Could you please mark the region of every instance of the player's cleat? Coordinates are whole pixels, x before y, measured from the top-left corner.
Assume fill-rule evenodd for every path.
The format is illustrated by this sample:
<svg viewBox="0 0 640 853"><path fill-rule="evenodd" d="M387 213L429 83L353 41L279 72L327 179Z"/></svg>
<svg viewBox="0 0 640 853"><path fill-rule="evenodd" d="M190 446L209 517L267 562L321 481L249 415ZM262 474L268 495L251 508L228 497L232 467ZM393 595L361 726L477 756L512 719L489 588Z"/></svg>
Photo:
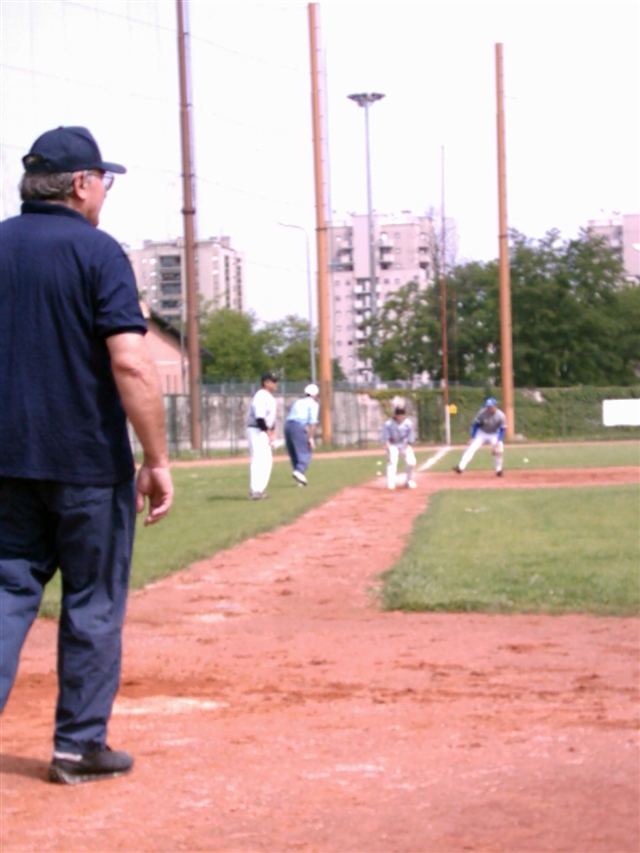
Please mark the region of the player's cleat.
<svg viewBox="0 0 640 853"><path fill-rule="evenodd" d="M464 473L463 472L461 468L457 465L455 466L454 466L452 470L457 473L460 474Z"/></svg>
<svg viewBox="0 0 640 853"><path fill-rule="evenodd" d="M391 484L391 483L387 485L387 488L390 490L395 490L396 487L395 484Z"/></svg>
<svg viewBox="0 0 640 853"><path fill-rule="evenodd" d="M293 478L302 486L306 486L308 483L306 476L301 471L294 470L292 473Z"/></svg>
<svg viewBox="0 0 640 853"><path fill-rule="evenodd" d="M78 755L61 752L55 752L49 768L49 778L51 782L70 785L120 776L130 772L133 766L133 758L125 752L112 751L108 746L102 750L85 755Z"/></svg>
<svg viewBox="0 0 640 853"><path fill-rule="evenodd" d="M410 480L406 482L406 488L413 489L415 489L417 486L416 482L412 480Z"/></svg>
<svg viewBox="0 0 640 853"><path fill-rule="evenodd" d="M269 496L265 493L263 492L251 492L249 496L250 500L259 500L268 499Z"/></svg>
<svg viewBox="0 0 640 853"><path fill-rule="evenodd" d="M504 475L503 470L500 470L496 472L496 475L499 477L503 477Z"/></svg>

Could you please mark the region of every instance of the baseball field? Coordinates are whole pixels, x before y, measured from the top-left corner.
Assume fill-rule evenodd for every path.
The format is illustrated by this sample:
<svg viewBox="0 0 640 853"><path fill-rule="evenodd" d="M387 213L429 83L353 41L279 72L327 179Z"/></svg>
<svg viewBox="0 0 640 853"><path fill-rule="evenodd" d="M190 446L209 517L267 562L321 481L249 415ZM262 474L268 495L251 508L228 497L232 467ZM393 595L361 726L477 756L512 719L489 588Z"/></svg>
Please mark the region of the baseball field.
<svg viewBox="0 0 640 853"><path fill-rule="evenodd" d="M384 488L379 455L315 456L307 490L293 486L287 463L275 464L268 501L247 502L247 463L176 466L177 507L165 524L138 537L125 637L123 680L110 727L110 744L133 752L137 763L131 776L70 789L46 783L55 695L55 619L39 618L25 645L16 685L2 719L0 848L4 851L319 851L323 853L434 853L460 851L637 853L640 843L638 732L640 448L637 442L604 445L506 448L504 479L494 477L488 452L480 451L462 477L450 471L461 451L422 450L416 490Z"/></svg>

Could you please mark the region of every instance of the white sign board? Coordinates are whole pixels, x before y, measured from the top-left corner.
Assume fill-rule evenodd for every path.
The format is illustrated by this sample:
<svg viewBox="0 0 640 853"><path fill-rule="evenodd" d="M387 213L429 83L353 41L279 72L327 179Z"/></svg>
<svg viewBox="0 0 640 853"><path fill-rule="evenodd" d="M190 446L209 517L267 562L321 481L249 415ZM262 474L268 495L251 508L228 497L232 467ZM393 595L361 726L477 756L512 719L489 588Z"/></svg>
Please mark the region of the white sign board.
<svg viewBox="0 0 640 853"><path fill-rule="evenodd" d="M640 426L640 399L623 399L621 400L607 400L603 401L603 424L606 426Z"/></svg>

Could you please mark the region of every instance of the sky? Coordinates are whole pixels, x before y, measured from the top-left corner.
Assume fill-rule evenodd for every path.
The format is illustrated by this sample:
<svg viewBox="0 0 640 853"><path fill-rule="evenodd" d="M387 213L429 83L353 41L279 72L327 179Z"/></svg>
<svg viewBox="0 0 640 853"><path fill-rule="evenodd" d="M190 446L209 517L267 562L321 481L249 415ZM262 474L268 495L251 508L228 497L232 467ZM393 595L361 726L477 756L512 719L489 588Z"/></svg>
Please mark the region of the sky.
<svg viewBox="0 0 640 853"><path fill-rule="evenodd" d="M353 92L380 92L386 96L369 109L373 209L382 214L439 211L443 194L446 216L456 221L458 260L490 260L498 255L495 43L503 43L504 63L508 224L534 239L557 227L565 239L574 238L589 219L637 212L640 205L640 6L633 0L412 0L325 0L318 5L325 70L330 206L338 220L367 209L363 110L346 97ZM230 235L232 246L245 254L246 305L262 321L277 320L290 313L307 316L306 241L315 278L315 211L310 94L308 8L304 0L188 0L198 237ZM103 210L101 227L134 249L145 239L173 239L182 233L175 3L171 0L0 0L1 32L0 116L1 218L17 213L20 159L40 132L60 124L82 124L93 130L105 158L127 165L128 173L116 181Z"/></svg>

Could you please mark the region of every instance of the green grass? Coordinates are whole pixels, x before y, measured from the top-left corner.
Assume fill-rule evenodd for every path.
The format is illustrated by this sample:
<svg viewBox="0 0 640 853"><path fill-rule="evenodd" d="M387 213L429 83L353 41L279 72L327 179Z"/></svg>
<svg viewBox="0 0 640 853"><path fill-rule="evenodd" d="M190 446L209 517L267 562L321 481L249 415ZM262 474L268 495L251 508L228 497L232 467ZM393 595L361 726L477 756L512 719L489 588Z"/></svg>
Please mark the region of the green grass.
<svg viewBox="0 0 640 853"><path fill-rule="evenodd" d="M427 511L416 521L409 545L397 565L383 575L382 601L384 608L417 611L541 612L546 613L578 612L632 616L640 612L640 489L635 484L611 487L496 491L473 490L440 492L434 496Z"/></svg>
<svg viewBox="0 0 640 853"><path fill-rule="evenodd" d="M387 575L383 595L384 607L411 609L562 612L567 610L625 614L638 612L638 489L632 486L585 489L446 492L435 495L426 514L417 521L413 538L398 566ZM384 471L384 454L378 455L331 459L316 454L309 472L310 486L304 490L293 485L287 461L275 462L267 501L248 502L248 459L242 463L172 469L177 496L170 515L151 529L138 526L130 586L140 587L256 535L293 521L297 516L326 501L344 487L364 482ZM513 445L506 447L505 468L510 469L639 465L640 442L585 446L562 445L538 447ZM41 615L58 616L60 589L58 574L46 588ZM492 457L486 448L480 449L469 468L492 469ZM432 470L447 470L460 458L459 451L448 453ZM417 453L419 466L434 452L422 450Z"/></svg>
<svg viewBox="0 0 640 853"><path fill-rule="evenodd" d="M585 445L567 445L533 446L514 444L505 444L504 463L505 471L511 470L621 466L640 466L640 442L614 442ZM493 460L489 446L483 446L475 455L467 470L493 470ZM462 449L450 452L431 469L435 471L450 470L451 466L459 461L462 454Z"/></svg>
<svg viewBox="0 0 640 853"><path fill-rule="evenodd" d="M249 487L248 458L245 463L178 468L172 469L175 492L174 504L169 514L162 522L147 528L142 526L140 516L136 534L132 566L131 587L136 589L259 534L289 523L312 507L322 504L343 488L370 480L384 470L384 452L379 455L358 456L328 459L319 454L313 459L308 474L309 486L303 489L295 485L288 460L275 462L269 486L270 500L250 502L248 498ZM59 614L60 582L57 572L45 591L39 615L55 617ZM430 452L417 452L419 465L428 458Z"/></svg>

